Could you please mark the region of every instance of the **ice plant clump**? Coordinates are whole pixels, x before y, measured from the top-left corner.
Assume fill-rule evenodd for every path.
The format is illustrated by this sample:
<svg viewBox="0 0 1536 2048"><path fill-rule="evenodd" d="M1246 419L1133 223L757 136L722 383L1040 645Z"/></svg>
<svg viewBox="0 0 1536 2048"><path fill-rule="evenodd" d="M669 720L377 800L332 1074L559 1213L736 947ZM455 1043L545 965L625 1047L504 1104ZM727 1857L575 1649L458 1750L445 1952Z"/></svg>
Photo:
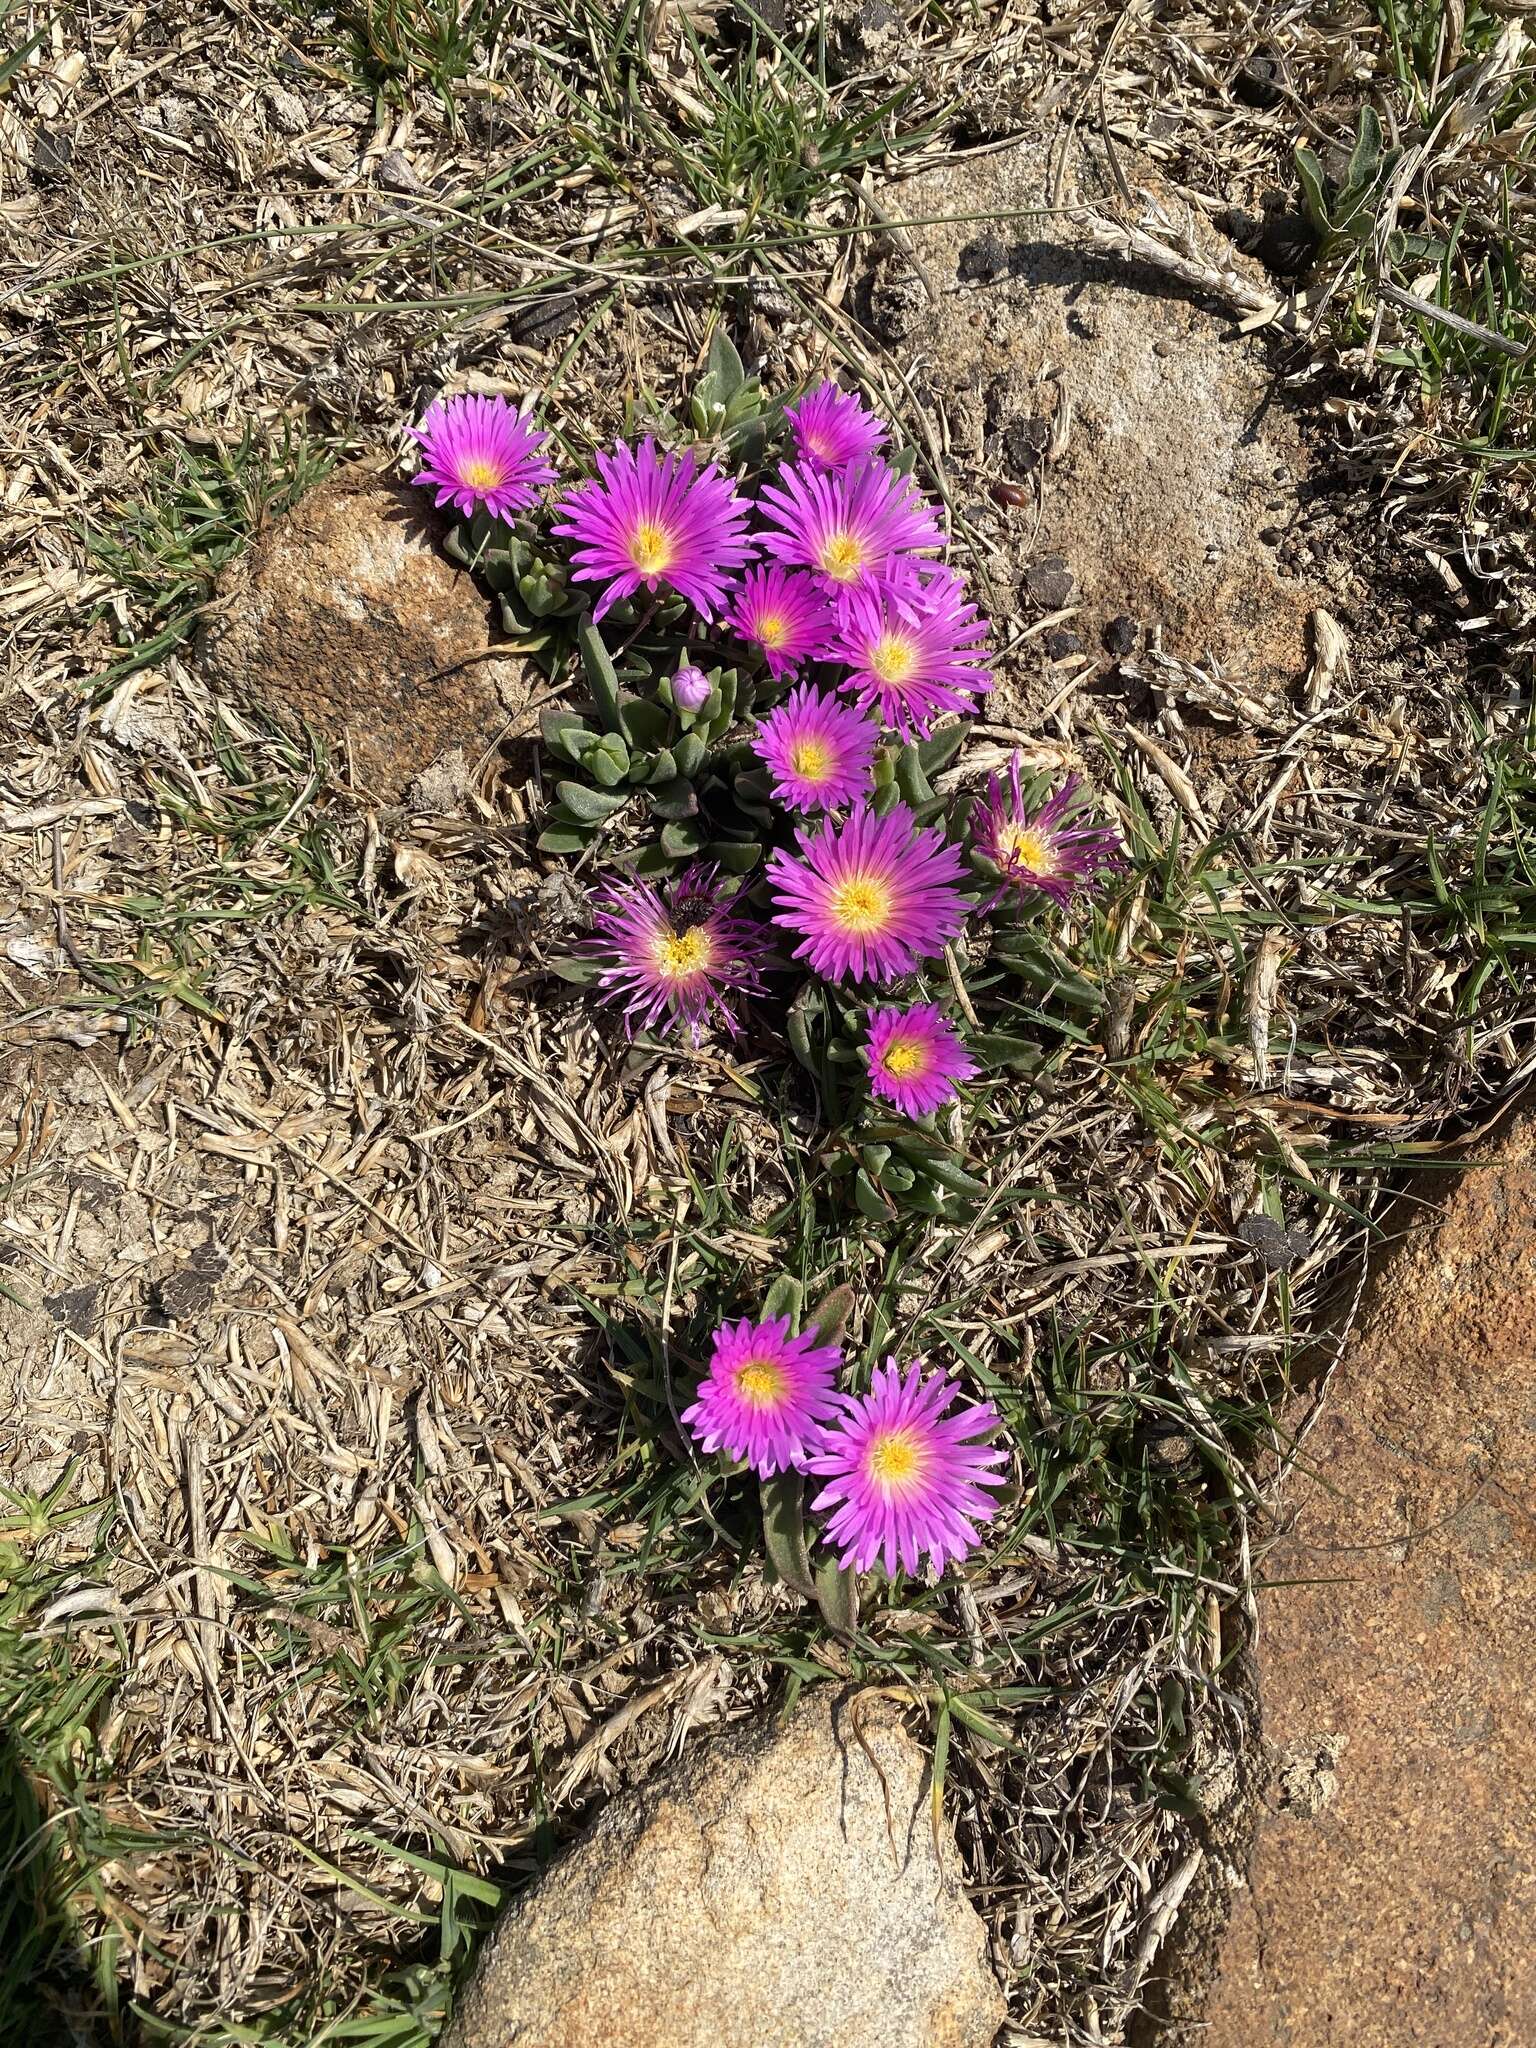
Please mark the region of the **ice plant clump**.
<svg viewBox="0 0 1536 2048"><path fill-rule="evenodd" d="M842 1358L838 1344L820 1342L815 1331L792 1336L788 1316L757 1323L723 1324L716 1333L708 1372L693 1403L680 1417L707 1453L723 1449L733 1458L743 1459L761 1478L800 1467L820 1425L835 1413L834 1381Z"/></svg>
<svg viewBox="0 0 1536 2048"><path fill-rule="evenodd" d="M1123 868L1127 863L1119 838L1111 828L1087 822L1070 822L1082 787L1080 778L1072 774L1031 819L1026 810L1021 790L1020 757L1013 755L1006 786L995 773L990 779L985 801L977 808L972 820L973 848L998 873L999 885L983 907L990 910L1013 893L1042 892L1065 909L1075 893L1099 887L1102 874Z"/></svg>
<svg viewBox="0 0 1536 2048"><path fill-rule="evenodd" d="M411 433L421 443L425 462L412 481L435 489L436 506L454 505L469 516L480 506L499 519L535 503L542 488L555 480L556 470L539 452L550 438L500 397L465 395L435 402Z"/></svg>
<svg viewBox="0 0 1536 2048"><path fill-rule="evenodd" d="M800 858L775 850L766 865L776 902L774 921L801 936L793 954L826 979L868 978L884 982L913 969L921 959L938 954L961 928L968 906L958 886L965 869L960 855L938 828L920 829L908 808L898 805L883 817L861 806L840 826L825 825L814 835L799 831Z"/></svg>
<svg viewBox="0 0 1536 2048"><path fill-rule="evenodd" d="M695 665L685 664L678 669L671 679L671 692L674 702L679 709L690 714L699 712L708 701L712 691L712 685L707 675Z"/></svg>
<svg viewBox="0 0 1536 2048"><path fill-rule="evenodd" d="M832 622L831 605L822 587L811 576L772 565L750 570L723 613L725 623L743 639L760 647L770 675L776 679L797 670L805 659L820 657Z"/></svg>
<svg viewBox="0 0 1536 2048"><path fill-rule="evenodd" d="M575 540L571 566L578 580L606 583L592 614L599 621L616 602L632 596L642 585L651 593L666 582L708 619L720 608L734 571L753 559L757 548L744 530L749 508L713 464L699 470L691 453L662 452L648 436L636 448L620 443L611 454L596 454L597 477L578 485L560 501L554 533Z"/></svg>
<svg viewBox="0 0 1536 2048"><path fill-rule="evenodd" d="M628 1030L649 1029L664 1013L687 1027L696 1045L712 1009L733 1036L739 1027L725 991L759 992L761 985L760 964L768 945L763 930L735 910L741 892L721 884L713 867L694 863L675 878L664 893L642 879L613 881L595 900L593 937L585 942L585 950L601 963L598 982L610 999L623 1002Z"/></svg>
<svg viewBox="0 0 1536 2048"><path fill-rule="evenodd" d="M920 572L888 574L839 595L835 625L828 639L825 658L849 665L843 685L863 708L876 707L882 722L908 739L927 736L942 714L975 712L977 698L993 687L978 644L986 638L987 622L967 599L965 579L953 570L925 563Z"/></svg>
<svg viewBox="0 0 1536 2048"><path fill-rule="evenodd" d="M868 460L887 439L887 429L856 394L844 393L837 384L827 379L795 404L784 409L794 437L797 459L812 470L841 470Z"/></svg>
<svg viewBox="0 0 1536 2048"><path fill-rule="evenodd" d="M977 1525L991 1519L998 1503L983 1489L1003 1487L1007 1480L993 1468L1007 1464L1007 1452L985 1443L1001 1422L991 1402L967 1403L951 1414L959 1389L940 1374L924 1380L915 1361L903 1381L894 1357L874 1371L872 1389L867 1396L836 1395L837 1421L822 1429L804 1469L830 1482L810 1502L813 1512L831 1511L824 1531L845 1569L865 1570L879 1560L890 1577L899 1567L914 1575L925 1552L937 1571L964 1558L980 1541Z"/></svg>
<svg viewBox="0 0 1536 2048"><path fill-rule="evenodd" d="M832 590L869 583L897 556L937 551L944 539L934 509L923 500L910 479L877 460L845 473L822 474L788 464L780 472L778 483L763 486L760 507L766 519L783 531L762 533L759 542L764 551L788 566L805 566L822 576Z"/></svg>
<svg viewBox="0 0 1536 2048"><path fill-rule="evenodd" d="M872 722L852 707L802 684L760 724L753 748L771 773L774 796L788 808L802 811L833 808L869 794L872 783L872 765L879 734Z"/></svg>
<svg viewBox="0 0 1536 2048"><path fill-rule="evenodd" d="M955 1028L935 1004L915 1004L906 1009L884 1008L871 1012L865 1054L872 1094L891 1102L900 1112L914 1117L932 1113L955 1094L955 1082L972 1077L978 1069Z"/></svg>

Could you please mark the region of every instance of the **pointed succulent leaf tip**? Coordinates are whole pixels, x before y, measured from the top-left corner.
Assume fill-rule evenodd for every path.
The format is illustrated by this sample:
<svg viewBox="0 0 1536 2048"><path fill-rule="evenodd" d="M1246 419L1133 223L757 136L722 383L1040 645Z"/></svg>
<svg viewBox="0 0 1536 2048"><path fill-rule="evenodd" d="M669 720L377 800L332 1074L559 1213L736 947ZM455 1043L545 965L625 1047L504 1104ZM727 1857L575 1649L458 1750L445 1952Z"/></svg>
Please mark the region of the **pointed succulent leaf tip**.
<svg viewBox="0 0 1536 2048"><path fill-rule="evenodd" d="M699 470L691 453L662 452L648 436L636 448L622 442L610 453L596 455L597 476L575 487L559 502L553 533L573 540L572 573L580 580L604 583L592 615L599 620L616 603L643 588L654 593L664 585L678 592L708 620L720 610L735 571L754 559L758 547L745 531L749 508L713 463Z"/></svg>
<svg viewBox="0 0 1536 2048"><path fill-rule="evenodd" d="M411 433L421 445L424 462L412 481L433 489L438 507L453 505L468 516L481 508L502 519L537 502L540 491L555 480L556 470L540 453L550 437L502 398L470 394L435 402Z"/></svg>
<svg viewBox="0 0 1536 2048"><path fill-rule="evenodd" d="M843 1568L866 1570L878 1562L889 1577L899 1569L915 1575L926 1555L937 1572L965 1557L980 1543L979 1527L995 1515L998 1503L988 1490L1004 1487L1007 1452L986 1442L1001 1424L992 1402L962 1403L957 1385L938 1373L924 1379L915 1360L903 1380L896 1359L890 1358L875 1371L868 1395L834 1395L836 1419L822 1426L805 1464L808 1472L828 1482L811 1498L811 1510L826 1515L825 1534Z"/></svg>

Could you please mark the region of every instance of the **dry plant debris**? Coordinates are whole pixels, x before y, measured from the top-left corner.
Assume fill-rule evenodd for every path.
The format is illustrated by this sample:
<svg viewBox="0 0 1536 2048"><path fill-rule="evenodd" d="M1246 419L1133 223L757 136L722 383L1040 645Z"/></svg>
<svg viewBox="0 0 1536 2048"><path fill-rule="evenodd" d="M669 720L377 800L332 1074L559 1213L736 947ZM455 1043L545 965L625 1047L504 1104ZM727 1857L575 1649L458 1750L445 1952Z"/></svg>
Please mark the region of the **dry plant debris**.
<svg viewBox="0 0 1536 2048"><path fill-rule="evenodd" d="M595 1807L703 1727L752 1716L827 1674L894 1688L935 1746L1019 2043L1121 2040L1208 1822L1234 1799L1248 1710L1236 1666L1275 1382L1360 1259L1379 1177L1500 1097L1533 1062L1527 361L1401 302L1402 292L1526 347L1528 195L1512 173L1530 117L1519 21L1369 10L837 10L827 26L668 6L620 23L570 0L505 19L418 0L288 16L110 3L85 15L13 7L0 54L0 619L6 668L0 802L0 1391L0 1700L9 1819L0 2016L103 2038L424 2041L440 2019L473 1930ZM1148 154L1190 218L1124 192L1100 219L1192 263L1197 216L1272 267L1198 257L1281 309L1254 338L1312 424L1317 499L1293 544L1339 575L1294 699L1139 644L1091 658L1056 714L980 733L967 773L1026 746L1044 768L1090 764L1142 859L1139 886L1069 934L1019 1021L1046 1056L996 1108L996 1175L1026 1195L908 1260L862 1233L818 1241L801 1229L815 1129L754 1052L629 1057L548 970L582 922L580 897L529 850L546 797L536 760L460 764L384 807L326 752L213 695L190 640L222 567L339 457L399 453L401 424L442 388L548 392L598 440L684 391L720 314L779 387L841 359L897 414L960 506L986 501L987 473L952 477L901 346L880 341L879 315L947 293L903 207L903 179L1028 126L1058 153ZM670 1417L717 1294L790 1264L869 1303L858 1340L955 1353L1014 1417L1029 1460L1016 1513L981 1572L872 1619L852 1650L765 1577L739 1504L687 1455ZM1334 203L1369 101L1384 124L1380 176L1331 229L1304 220L1293 145L1313 147ZM1033 703L1050 632L1021 610L1007 659Z"/></svg>

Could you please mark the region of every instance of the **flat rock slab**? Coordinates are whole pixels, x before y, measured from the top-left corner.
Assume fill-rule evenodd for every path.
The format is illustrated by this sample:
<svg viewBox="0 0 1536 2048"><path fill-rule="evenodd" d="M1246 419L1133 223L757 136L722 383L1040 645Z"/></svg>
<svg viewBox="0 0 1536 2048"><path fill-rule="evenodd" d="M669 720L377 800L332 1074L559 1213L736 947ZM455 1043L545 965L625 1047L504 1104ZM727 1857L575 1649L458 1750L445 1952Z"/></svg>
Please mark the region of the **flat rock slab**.
<svg viewBox="0 0 1536 2048"><path fill-rule="evenodd" d="M198 650L210 682L233 697L308 724L336 745L347 742L360 775L375 794L391 800L444 753L459 747L473 760L494 746L528 705L531 686L528 663L504 647L489 603L472 576L442 555L441 526L424 492L357 465L324 482L268 527L234 572L204 622Z"/></svg>
<svg viewBox="0 0 1536 2048"><path fill-rule="evenodd" d="M1264 1730L1274 1769L1250 1864L1198 2040L1213 2048L1528 2048L1536 2039L1536 1725L1531 1708L1536 1625L1536 1099L1475 1150L1481 1165L1452 1181L1421 1182L1419 1207L1397 1213L1404 1240L1379 1273L1318 1425L1306 1443L1292 1529L1266 1557L1258 1650ZM1424 1215L1428 1195L1444 1201L1443 1218Z"/></svg>
<svg viewBox="0 0 1536 2048"><path fill-rule="evenodd" d="M985 1928L953 1880L954 1843L946 1838L943 1869L934 1840L926 1758L887 1704L867 1698L834 1706L813 1699L781 1729L755 1729L709 1742L667 1773L612 1801L593 1828L497 1925L440 2048L891 2048L990 2048L1007 2009L986 1959Z"/></svg>
<svg viewBox="0 0 1536 2048"><path fill-rule="evenodd" d="M1124 210L1105 167L1085 140L1078 149L1057 211L1051 211L1052 164L1044 144L1026 139L1004 149L950 160L898 188L914 249L938 300L933 305L909 259L892 252L871 287L868 317L903 356L915 356L956 483L981 499L998 483L1024 495L1011 520L1025 596L1041 614L1076 605L1068 626L1087 652L1131 653L1156 633L1165 653L1198 662L1213 657L1235 681L1283 689L1307 668L1307 619L1328 591L1281 568L1278 543L1298 518L1308 456L1260 342L1237 335L1235 317L1142 263L1094 250L1059 208L1085 201L1114 216ZM1207 259L1266 287L1266 274L1199 223ZM1170 218L1184 226L1189 209L1132 153L1127 174L1162 196ZM1027 722L1038 705L1010 707Z"/></svg>

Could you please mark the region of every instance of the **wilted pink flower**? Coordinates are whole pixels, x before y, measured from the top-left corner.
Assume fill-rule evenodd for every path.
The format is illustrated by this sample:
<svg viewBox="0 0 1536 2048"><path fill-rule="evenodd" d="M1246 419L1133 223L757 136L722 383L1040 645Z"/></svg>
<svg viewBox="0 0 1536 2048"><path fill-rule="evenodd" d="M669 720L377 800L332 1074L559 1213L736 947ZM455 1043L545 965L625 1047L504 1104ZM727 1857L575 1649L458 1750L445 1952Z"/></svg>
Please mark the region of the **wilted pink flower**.
<svg viewBox="0 0 1536 2048"><path fill-rule="evenodd" d="M972 848L998 872L999 885L984 907L989 910L1010 894L1038 890L1066 909L1075 893L1099 887L1101 875L1129 865L1117 834L1107 826L1069 821L1083 784L1072 774L1031 819L1026 811L1021 788L1019 754L1014 753L1006 787L995 774L990 778L986 799L972 815Z"/></svg>
<svg viewBox="0 0 1536 2048"><path fill-rule="evenodd" d="M934 1111L955 1095L955 1081L972 1077L978 1070L955 1028L935 1004L914 1004L906 1009L884 1008L872 1011L864 1054L869 1073L871 1093L893 1103L898 1110L914 1118Z"/></svg>
<svg viewBox="0 0 1536 2048"><path fill-rule="evenodd" d="M613 604L634 594L642 585L651 592L667 582L708 619L719 609L734 570L754 558L756 547L744 530L749 508L713 464L699 470L691 453L662 453L648 436L636 448L622 442L609 454L596 455L597 477L575 487L555 508L564 518L551 531L576 541L571 563L577 579L607 583L592 614L599 621Z"/></svg>
<svg viewBox="0 0 1536 2048"><path fill-rule="evenodd" d="M791 1336L788 1316L757 1323L723 1324L716 1333L708 1372L694 1401L680 1416L707 1453L722 1449L763 1477L800 1467L818 1425L834 1413L833 1387L842 1356L838 1344L820 1342L814 1331Z"/></svg>
<svg viewBox="0 0 1536 2048"><path fill-rule="evenodd" d="M771 565L749 570L721 616L740 637L761 647L770 675L776 678L796 671L805 659L819 657L832 622L831 605L823 587L810 575Z"/></svg>
<svg viewBox="0 0 1536 2048"><path fill-rule="evenodd" d="M678 709L688 713L695 713L701 710L709 699L713 687L707 674L695 665L682 665L671 678L671 694Z"/></svg>
<svg viewBox="0 0 1536 2048"><path fill-rule="evenodd" d="M872 787L872 762L879 735L872 722L850 706L802 684L761 722L753 748L773 776L774 795L789 808L800 810L830 809L867 795Z"/></svg>
<svg viewBox="0 0 1536 2048"><path fill-rule="evenodd" d="M872 1391L866 1396L833 1395L838 1420L822 1428L804 1469L830 1481L810 1502L813 1512L830 1512L824 1534L840 1551L839 1566L863 1571L879 1560L889 1577L899 1567L915 1575L925 1552L937 1571L964 1558L981 1541L977 1526L993 1517L998 1503L984 1490L1005 1486L1006 1451L985 1445L1001 1421L991 1402L967 1403L951 1414L960 1390L940 1374L923 1381L916 1361L903 1382L895 1358L874 1370Z"/></svg>
<svg viewBox="0 0 1536 2048"><path fill-rule="evenodd" d="M793 954L830 981L851 977L887 981L914 968L921 959L938 954L962 926L968 906L958 887L965 870L961 856L938 828L919 829L909 809L899 805L883 817L860 807L841 825L825 825L813 835L799 831L799 859L780 849L771 855L766 867L775 898L774 922L801 935Z"/></svg>
<svg viewBox="0 0 1536 2048"><path fill-rule="evenodd" d="M583 948L602 963L598 984L614 1000L623 1002L628 1029L648 1029L665 1013L685 1025L696 1045L711 1009L732 1034L739 1028L725 991L758 992L761 986L760 963L768 949L767 934L735 909L741 893L719 883L714 867L694 864L677 876L663 891L636 877L612 882L597 896L593 915L594 935Z"/></svg>
<svg viewBox="0 0 1536 2048"><path fill-rule="evenodd" d="M535 503L542 488L556 479L556 469L538 453L551 437L513 409L505 398L467 395L434 402L412 434L422 445L424 465L412 481L435 489L436 506L455 505L468 516L480 505L498 519Z"/></svg>
<svg viewBox="0 0 1536 2048"><path fill-rule="evenodd" d="M825 578L833 589L863 584L876 577L896 556L938 550L944 538L933 508L923 499L910 478L896 473L878 458L852 471L824 474L787 464L780 472L778 483L763 486L760 508L765 518L782 531L768 531L759 536L762 549L788 566L804 565Z"/></svg>
<svg viewBox="0 0 1536 2048"><path fill-rule="evenodd" d="M837 384L827 379L785 410L795 441L797 459L809 469L840 470L867 461L888 438L885 424L865 406L859 395L843 392Z"/></svg>
<svg viewBox="0 0 1536 2048"><path fill-rule="evenodd" d="M843 684L861 706L877 708L882 722L908 739L927 736L938 718L948 713L974 713L977 698L993 687L979 644L986 638L987 622L967 599L965 579L954 570L924 564L920 573L886 575L841 593L824 658L849 665L850 672Z"/></svg>

